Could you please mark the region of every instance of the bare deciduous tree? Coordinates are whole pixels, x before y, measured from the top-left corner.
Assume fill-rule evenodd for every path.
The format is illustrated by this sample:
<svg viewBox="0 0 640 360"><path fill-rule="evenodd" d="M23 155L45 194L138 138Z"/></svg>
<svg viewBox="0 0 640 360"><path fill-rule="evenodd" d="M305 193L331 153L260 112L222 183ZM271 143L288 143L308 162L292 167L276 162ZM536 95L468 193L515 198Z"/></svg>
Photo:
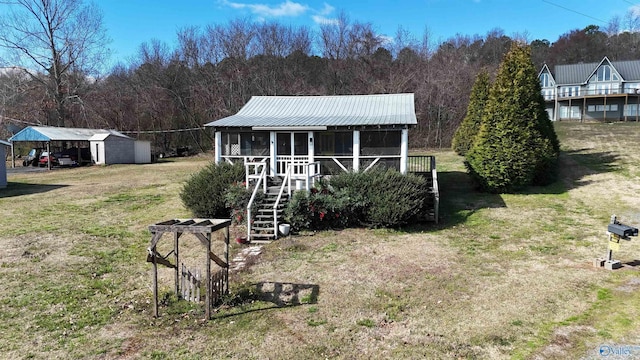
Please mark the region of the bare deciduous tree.
<svg viewBox="0 0 640 360"><path fill-rule="evenodd" d="M101 10L94 4L86 4L81 0L9 0L0 2L0 8L4 14L0 19L0 46L6 50L12 64L21 66L32 78L44 87L53 104L47 122L60 126L69 121L68 106L81 95L75 91L76 78L96 75L107 54L106 45L108 41L103 27ZM47 76L38 76L43 73Z"/></svg>

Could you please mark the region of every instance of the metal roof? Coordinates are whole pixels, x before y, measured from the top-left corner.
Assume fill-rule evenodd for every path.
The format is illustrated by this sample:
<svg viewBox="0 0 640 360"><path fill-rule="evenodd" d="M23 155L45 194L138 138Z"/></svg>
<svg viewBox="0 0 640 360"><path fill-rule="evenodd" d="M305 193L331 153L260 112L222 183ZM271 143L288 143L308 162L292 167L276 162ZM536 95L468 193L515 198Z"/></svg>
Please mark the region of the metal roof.
<svg viewBox="0 0 640 360"><path fill-rule="evenodd" d="M625 81L636 81L640 80L640 60L633 60L631 61L620 61L610 62L613 66L619 73Z"/></svg>
<svg viewBox="0 0 640 360"><path fill-rule="evenodd" d="M417 125L417 120L415 115L414 98L414 93L404 94L348 95L326 96L253 96L237 114L205 124L209 127L297 127L332 126L365 126L388 125Z"/></svg>
<svg viewBox="0 0 640 360"><path fill-rule="evenodd" d="M600 65L605 63L609 60L605 57L602 62L587 63L560 65L556 65L554 69L554 77L556 81L556 85L564 85L583 84L587 82L591 74L595 72ZM610 61L610 63L625 81L640 81L640 60L633 60L629 61Z"/></svg>
<svg viewBox="0 0 640 360"><path fill-rule="evenodd" d="M76 128L51 127L47 126L31 126L25 128L11 137L9 141L88 141L93 136L97 134L107 134L127 138L129 137L115 130Z"/></svg>

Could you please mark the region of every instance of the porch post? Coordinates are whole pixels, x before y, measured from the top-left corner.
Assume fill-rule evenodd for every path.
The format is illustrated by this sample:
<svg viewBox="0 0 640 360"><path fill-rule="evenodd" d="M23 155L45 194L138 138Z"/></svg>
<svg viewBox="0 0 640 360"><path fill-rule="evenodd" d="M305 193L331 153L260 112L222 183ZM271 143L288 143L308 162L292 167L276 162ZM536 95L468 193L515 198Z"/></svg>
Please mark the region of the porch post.
<svg viewBox="0 0 640 360"><path fill-rule="evenodd" d="M275 176L276 174L277 165L276 163L277 159L276 154L277 147L276 140L276 132L274 131L270 131L270 176Z"/></svg>
<svg viewBox="0 0 640 360"><path fill-rule="evenodd" d="M309 131L308 134L308 162L310 163L314 162L314 133L313 131Z"/></svg>
<svg viewBox="0 0 640 360"><path fill-rule="evenodd" d="M222 153L222 139L221 132L216 130L215 134L214 153L215 163L218 164L221 162L222 158L221 159Z"/></svg>
<svg viewBox="0 0 640 360"><path fill-rule="evenodd" d="M559 87L557 87L555 88L554 101L554 121L558 121L558 110L559 112L558 105L559 107L558 101Z"/></svg>
<svg viewBox="0 0 640 360"><path fill-rule="evenodd" d="M401 155L400 160L400 171L403 175L407 173L408 150L408 128L403 128L401 134L401 146L400 151Z"/></svg>
<svg viewBox="0 0 640 360"><path fill-rule="evenodd" d="M353 130L353 171L355 172L359 171L359 167L360 143L360 131L358 130Z"/></svg>

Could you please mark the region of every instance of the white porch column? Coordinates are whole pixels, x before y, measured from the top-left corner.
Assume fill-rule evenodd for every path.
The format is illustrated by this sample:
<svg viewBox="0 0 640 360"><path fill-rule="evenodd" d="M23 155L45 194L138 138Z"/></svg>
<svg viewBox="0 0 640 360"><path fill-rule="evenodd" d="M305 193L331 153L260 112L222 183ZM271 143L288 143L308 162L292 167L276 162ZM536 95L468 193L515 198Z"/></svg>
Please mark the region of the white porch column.
<svg viewBox="0 0 640 360"><path fill-rule="evenodd" d="M354 130L353 133L353 171L355 172L359 171L359 166L360 160L359 162L360 148L360 131L358 130Z"/></svg>
<svg viewBox="0 0 640 360"><path fill-rule="evenodd" d="M408 151L408 128L403 128L401 134L401 141L400 156L401 154L400 163L400 171L403 175L407 173Z"/></svg>
<svg viewBox="0 0 640 360"><path fill-rule="evenodd" d="M314 155L315 157L314 148L314 133L313 131L309 131L308 134L308 162L310 163L314 162Z"/></svg>
<svg viewBox="0 0 640 360"><path fill-rule="evenodd" d="M557 88L554 88L555 93L554 94L554 121L558 121L558 115L557 115L559 110L558 107L558 99L559 87L555 87Z"/></svg>
<svg viewBox="0 0 640 360"><path fill-rule="evenodd" d="M222 158L222 138L220 130L215 132L214 147L214 154L215 163L218 164L221 162Z"/></svg>
<svg viewBox="0 0 640 360"><path fill-rule="evenodd" d="M276 153L277 149L276 138L276 132L274 131L270 131L270 176L275 176L277 172L276 171L277 167L276 160L277 160Z"/></svg>

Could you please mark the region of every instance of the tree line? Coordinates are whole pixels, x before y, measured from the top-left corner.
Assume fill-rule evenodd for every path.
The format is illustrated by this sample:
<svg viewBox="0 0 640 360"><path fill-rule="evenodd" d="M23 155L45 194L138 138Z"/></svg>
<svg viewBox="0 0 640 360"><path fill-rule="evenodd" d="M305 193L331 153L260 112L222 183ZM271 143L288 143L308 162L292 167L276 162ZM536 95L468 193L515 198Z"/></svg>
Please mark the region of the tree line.
<svg viewBox="0 0 640 360"><path fill-rule="evenodd" d="M0 16L0 46L15 56L3 58L4 65L17 65L0 71L0 122L17 124L16 120L46 125L116 129L153 142L160 150L187 145L205 150L211 147L210 134L200 129L204 123L235 114L253 95L331 95L387 93L415 93L418 127L409 133L413 147L450 147L452 137L465 115L473 82L481 70L493 75L513 42L530 44L532 62L536 66L599 61L606 55L612 60L635 59L640 41L636 18L630 15L622 19L613 19L604 29L594 25L562 34L554 43L544 39L530 41L525 34L507 35L498 27L482 35L457 35L444 41L436 42L427 31L418 38L400 27L392 40L377 33L373 24L352 20L342 13L335 23L320 25L317 30L271 22L256 23L246 19L235 19L223 24L214 24L204 27L186 27L177 32L177 45L173 47L155 39L141 44L135 57L119 63L108 71L98 71L98 66L105 58L106 39L99 10L78 0L52 0L45 3L54 8L32 8L31 14L42 12L39 24L51 21L69 26L44 27L42 32L29 27L8 26L25 17ZM17 0L16 14L26 6L42 2L35 0ZM66 12L56 11L56 6L69 6ZM3 127L1 137L6 138L7 127ZM52 20L53 16L67 16Z"/></svg>

